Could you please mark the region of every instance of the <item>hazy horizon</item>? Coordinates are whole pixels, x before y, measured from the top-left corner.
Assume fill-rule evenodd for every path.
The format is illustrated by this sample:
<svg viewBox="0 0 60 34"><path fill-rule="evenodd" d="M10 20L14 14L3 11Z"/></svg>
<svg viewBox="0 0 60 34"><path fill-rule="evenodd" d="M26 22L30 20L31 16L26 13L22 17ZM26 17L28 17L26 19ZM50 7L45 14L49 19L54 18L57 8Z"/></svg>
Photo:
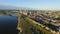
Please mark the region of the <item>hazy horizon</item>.
<svg viewBox="0 0 60 34"><path fill-rule="evenodd" d="M0 0L0 5L12 6L19 7L24 7L37 9L46 10L60 10L60 0Z"/></svg>

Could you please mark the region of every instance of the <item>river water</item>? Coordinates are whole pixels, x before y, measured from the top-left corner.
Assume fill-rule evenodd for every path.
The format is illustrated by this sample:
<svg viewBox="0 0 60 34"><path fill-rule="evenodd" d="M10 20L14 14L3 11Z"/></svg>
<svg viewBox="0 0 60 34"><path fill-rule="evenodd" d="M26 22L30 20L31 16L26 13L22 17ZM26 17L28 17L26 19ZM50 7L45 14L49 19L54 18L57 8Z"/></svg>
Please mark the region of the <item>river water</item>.
<svg viewBox="0 0 60 34"><path fill-rule="evenodd" d="M18 17L14 14L11 16L4 16L0 15L0 34L17 34L17 25L18 21L16 17Z"/></svg>

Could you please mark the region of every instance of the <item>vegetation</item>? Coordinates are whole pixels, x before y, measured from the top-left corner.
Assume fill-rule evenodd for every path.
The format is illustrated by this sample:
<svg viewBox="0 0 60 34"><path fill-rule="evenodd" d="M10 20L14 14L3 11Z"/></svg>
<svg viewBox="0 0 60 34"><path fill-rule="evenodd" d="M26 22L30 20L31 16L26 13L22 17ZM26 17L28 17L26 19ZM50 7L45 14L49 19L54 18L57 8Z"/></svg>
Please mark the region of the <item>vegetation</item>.
<svg viewBox="0 0 60 34"><path fill-rule="evenodd" d="M21 34L25 33L26 34L32 34L31 29L30 31L31 25L32 24L30 24L21 18L20 17L20 22L19 27L23 29L21 30L23 30Z"/></svg>
<svg viewBox="0 0 60 34"><path fill-rule="evenodd" d="M34 23L31 21L27 19L30 24L35 27L36 30L35 31L40 34L43 33L41 34L51 34L51 32L46 30L39 25ZM39 33L40 31L41 33Z"/></svg>
<svg viewBox="0 0 60 34"><path fill-rule="evenodd" d="M4 10L0 10L0 14L4 16L13 16L11 14L7 14Z"/></svg>
<svg viewBox="0 0 60 34"><path fill-rule="evenodd" d="M27 18L24 14L24 19L20 18L20 22L19 27L21 27L23 31L22 32L22 33L29 34L51 34L51 32L43 28L39 25L34 23L28 19Z"/></svg>
<svg viewBox="0 0 60 34"><path fill-rule="evenodd" d="M59 18L55 18L52 20L60 20L60 16Z"/></svg>
<svg viewBox="0 0 60 34"><path fill-rule="evenodd" d="M0 14L2 14L4 12L0 10Z"/></svg>

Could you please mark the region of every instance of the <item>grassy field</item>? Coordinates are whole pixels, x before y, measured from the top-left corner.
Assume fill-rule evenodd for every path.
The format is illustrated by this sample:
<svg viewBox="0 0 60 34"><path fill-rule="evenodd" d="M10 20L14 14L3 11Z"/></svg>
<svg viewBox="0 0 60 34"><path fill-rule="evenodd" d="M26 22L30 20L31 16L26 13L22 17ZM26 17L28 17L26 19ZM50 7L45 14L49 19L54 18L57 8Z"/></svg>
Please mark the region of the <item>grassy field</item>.
<svg viewBox="0 0 60 34"><path fill-rule="evenodd" d="M26 34L32 34L31 29L30 31L31 25L32 24L30 24L21 18L19 19L18 17L19 22L20 20L19 27L22 28L22 33L21 34L25 33Z"/></svg>
<svg viewBox="0 0 60 34"><path fill-rule="evenodd" d="M35 27L37 34L38 34L41 30L42 34L51 34L51 32L43 28L39 25L34 23L28 19L26 19L26 21L29 20L28 21L31 25ZM40 32L40 34L41 34L41 33Z"/></svg>
<svg viewBox="0 0 60 34"><path fill-rule="evenodd" d="M24 15L24 19L23 19L19 17L18 20L20 21L19 26L21 29L22 27L22 34L24 33L27 34L35 34L33 33L38 34L53 34L51 32L43 28L39 25L34 23L28 19L26 18L29 18ZM34 31L31 30L32 26L34 29ZM20 19L19 20L19 18L20 18Z"/></svg>

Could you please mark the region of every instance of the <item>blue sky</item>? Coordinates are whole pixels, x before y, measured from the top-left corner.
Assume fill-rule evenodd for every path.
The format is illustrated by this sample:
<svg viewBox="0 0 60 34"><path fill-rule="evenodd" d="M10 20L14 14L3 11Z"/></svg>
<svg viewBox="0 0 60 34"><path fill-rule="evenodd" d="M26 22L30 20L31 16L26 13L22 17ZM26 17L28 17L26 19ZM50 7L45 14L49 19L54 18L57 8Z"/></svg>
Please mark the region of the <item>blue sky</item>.
<svg viewBox="0 0 60 34"><path fill-rule="evenodd" d="M55 9L59 10L60 8L60 0L0 0L0 5L8 5L20 7L26 7L30 8L43 9Z"/></svg>

